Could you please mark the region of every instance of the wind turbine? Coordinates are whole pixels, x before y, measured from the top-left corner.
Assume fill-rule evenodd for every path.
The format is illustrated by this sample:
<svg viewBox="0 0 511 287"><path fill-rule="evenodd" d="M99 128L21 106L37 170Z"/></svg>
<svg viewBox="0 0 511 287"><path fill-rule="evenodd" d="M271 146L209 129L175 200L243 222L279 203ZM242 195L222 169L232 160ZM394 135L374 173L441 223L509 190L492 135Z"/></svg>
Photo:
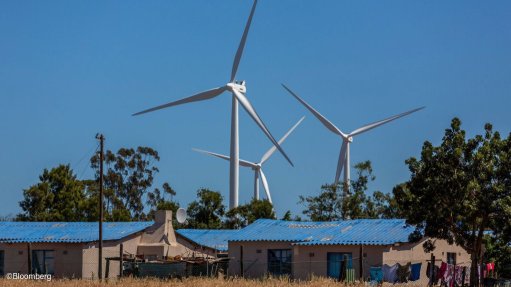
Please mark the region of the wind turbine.
<svg viewBox="0 0 511 287"><path fill-rule="evenodd" d="M302 99L285 85L281 85L312 113L324 126L332 132L341 137L343 141L340 151L338 160L336 173L334 182L334 186L338 185L341 172L344 168L344 182L346 190L349 190L350 174L350 145L353 141L353 137L368 131L382 125L415 112L425 108L425 107L418 108L399 114L390 117L376 122L371 123L356 129L348 134L344 133L316 110Z"/></svg>
<svg viewBox="0 0 511 287"><path fill-rule="evenodd" d="M259 178L261 179L268 201L272 203L271 195L266 177L262 169L262 165L269 159L276 150L276 146L272 146L262 157L258 163L250 162L239 158L239 163L241 166L251 168L254 172L254 199L259 200ZM230 161L230 157L225 155L198 149L192 149L198 152L217 157L225 160ZM282 144L286 139L294 130L304 119L306 117L302 117L277 143Z"/></svg>
<svg viewBox="0 0 511 287"><path fill-rule="evenodd" d="M255 0L248 19L239 45L235 56L229 81L226 85L202 92L189 97L158 106L133 114L134 116L178 105L199 101L208 100L218 96L224 92L230 92L232 96L231 121L231 130L230 157L234 159L230 163L230 202L229 206L231 209L238 206L239 170L239 152L238 101L245 110L261 129L264 133L277 148L280 152L293 167L293 164L287 155L274 138L246 96L246 90L245 81L236 81L235 78L242 55L251 23L257 4L257 0Z"/></svg>

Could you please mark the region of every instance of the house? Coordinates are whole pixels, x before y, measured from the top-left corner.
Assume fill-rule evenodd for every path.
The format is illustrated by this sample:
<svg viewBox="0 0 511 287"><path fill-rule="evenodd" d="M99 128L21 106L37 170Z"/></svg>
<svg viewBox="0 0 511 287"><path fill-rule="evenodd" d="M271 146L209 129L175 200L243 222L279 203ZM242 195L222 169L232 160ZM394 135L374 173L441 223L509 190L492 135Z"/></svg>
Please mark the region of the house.
<svg viewBox="0 0 511 287"><path fill-rule="evenodd" d="M18 273L25 274L33 272L51 274L55 277L64 278L98 278L98 222L0 222L0 276L9 273ZM172 211L156 211L154 222L103 222L103 276L114 277L119 275L119 261L109 261L107 265L107 258L120 257L121 245L124 257L136 257L148 260L159 260L179 255L183 256L193 252L197 256L204 256L190 244L180 244L177 240L172 224ZM184 238L180 234L180 242L185 242Z"/></svg>
<svg viewBox="0 0 511 287"><path fill-rule="evenodd" d="M388 265L415 263L422 263L420 271L420 279L417 283L427 282L426 269L427 263L431 257L431 253L426 253L423 248L424 239L418 242L409 242L408 238L415 228L405 224L405 220L399 219L367 219L324 222L300 222L264 219L260 219L229 237L228 253L231 260L229 265L228 274L233 276L260 277L270 275L279 276L283 275L305 280L315 276L320 276L338 278L342 263L347 265L348 275L357 280L370 278L370 268ZM437 260L457 264L470 265L470 255L461 247L449 244L444 240L436 240L436 248L433 253Z"/></svg>
<svg viewBox="0 0 511 287"><path fill-rule="evenodd" d="M210 257L227 257L228 243L229 238L238 232L238 230L217 230L195 229L178 229L176 232L176 239L179 244L186 247L191 253L186 257L197 257L196 252L199 256L207 254Z"/></svg>

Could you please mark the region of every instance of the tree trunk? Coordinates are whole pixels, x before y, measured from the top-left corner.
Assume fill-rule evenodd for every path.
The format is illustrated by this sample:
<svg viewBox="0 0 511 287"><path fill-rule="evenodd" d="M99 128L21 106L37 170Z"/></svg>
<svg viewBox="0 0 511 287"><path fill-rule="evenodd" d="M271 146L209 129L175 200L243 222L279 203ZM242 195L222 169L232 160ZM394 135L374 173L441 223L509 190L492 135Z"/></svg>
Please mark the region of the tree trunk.
<svg viewBox="0 0 511 287"><path fill-rule="evenodd" d="M477 287L478 285L478 274L477 270L478 266L478 256L476 255L477 251L475 251L471 253L471 260L470 279L470 286L473 287Z"/></svg>
<svg viewBox="0 0 511 287"><path fill-rule="evenodd" d="M479 227L477 238L476 238L473 250L475 250L471 254L471 271L470 286L479 286L480 281L478 269L480 265L483 262L480 262L482 258L482 249L483 237L486 224L487 220L487 216L484 216L480 228Z"/></svg>

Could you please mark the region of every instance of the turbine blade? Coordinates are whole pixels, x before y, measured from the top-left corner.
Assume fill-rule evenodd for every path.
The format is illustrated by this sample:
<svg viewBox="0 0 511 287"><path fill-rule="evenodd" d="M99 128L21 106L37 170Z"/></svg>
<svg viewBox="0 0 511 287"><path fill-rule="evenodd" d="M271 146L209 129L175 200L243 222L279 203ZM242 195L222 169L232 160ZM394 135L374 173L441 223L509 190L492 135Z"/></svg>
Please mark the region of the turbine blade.
<svg viewBox="0 0 511 287"><path fill-rule="evenodd" d="M272 201L270 192L268 183L266 178L262 170L263 169L259 169L259 173L263 184L264 190L265 188L266 195L270 203L272 203Z"/></svg>
<svg viewBox="0 0 511 287"><path fill-rule="evenodd" d="M306 117L302 117L277 143L282 144L286 139L294 130L304 119ZM276 151L277 148L273 145L263 156L260 161L261 165L262 164L270 158L272 154Z"/></svg>
<svg viewBox="0 0 511 287"><path fill-rule="evenodd" d="M230 159L230 157L228 156L216 153L203 150L194 148L192 148L192 150L205 154L216 157L229 161Z"/></svg>
<svg viewBox="0 0 511 287"><path fill-rule="evenodd" d="M334 133L343 137L346 138L346 135L343 133L334 125L327 119L302 99L296 94L287 87L286 85L282 84L283 87L293 96L309 110L324 126Z"/></svg>
<svg viewBox="0 0 511 287"><path fill-rule="evenodd" d="M284 151L280 146L280 145L274 138L251 104L247 98L242 93L235 89L232 90L233 94L234 95L246 111L266 135L270 140L277 148L286 159L291 165L292 166L294 166L292 162Z"/></svg>
<svg viewBox="0 0 511 287"><path fill-rule="evenodd" d="M243 52L248 34L252 20L256 8L257 2L257 0L255 0L252 7L250 14L245 27L242 37L235 56L232 69L231 75L230 82L233 82L236 76L236 75L238 68Z"/></svg>
<svg viewBox="0 0 511 287"><path fill-rule="evenodd" d="M230 161L230 157L225 155L220 154L199 149L193 148L192 149L192 150L202 153L220 158L225 160ZM240 159L239 162L240 165L246 167L254 168L257 167L257 164L244 160Z"/></svg>
<svg viewBox="0 0 511 287"><path fill-rule="evenodd" d="M202 92L189 97L185 98L165 104L158 106L133 114L132 116L135 116L154 111L162 109L169 107L187 103L205 100L213 98L219 95L227 89L224 87L220 87L218 88L217 88Z"/></svg>
<svg viewBox="0 0 511 287"><path fill-rule="evenodd" d="M343 169L343 168L347 168L349 167L344 167L346 156L346 147L347 145L345 141L344 140L339 154L339 156L337 166L336 174L334 182L334 186L336 186L338 185L340 176Z"/></svg>
<svg viewBox="0 0 511 287"><path fill-rule="evenodd" d="M392 116L383 120L371 123L355 130L350 133L349 136L354 136L365 132L375 128L379 126L392 121L410 114L423 109L426 107L421 107L396 115Z"/></svg>

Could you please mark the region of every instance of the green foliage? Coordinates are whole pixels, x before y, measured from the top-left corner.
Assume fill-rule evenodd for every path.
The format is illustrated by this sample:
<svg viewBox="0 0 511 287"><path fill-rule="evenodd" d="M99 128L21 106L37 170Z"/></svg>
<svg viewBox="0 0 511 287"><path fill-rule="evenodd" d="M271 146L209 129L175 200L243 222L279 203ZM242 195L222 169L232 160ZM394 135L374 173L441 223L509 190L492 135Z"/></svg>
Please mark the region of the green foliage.
<svg viewBox="0 0 511 287"><path fill-rule="evenodd" d="M511 247L508 242L503 241L497 237L488 235L485 235L485 251L484 258L485 262L496 262L495 266L496 272L500 278L511 278Z"/></svg>
<svg viewBox="0 0 511 287"><path fill-rule="evenodd" d="M321 187L321 193L317 196L299 196L299 203L305 206L305 209L301 212L307 216L313 221L329 221L338 220L342 218L342 199L341 195L337 191L337 187L333 185L325 184Z"/></svg>
<svg viewBox="0 0 511 287"><path fill-rule="evenodd" d="M372 172L371 161L366 161L354 165L357 172L357 179L350 182L351 186L349 190L343 189L342 192L340 186L344 186L343 182L338 186L330 185L326 184L321 187L321 193L317 196L300 197L299 203L306 207L303 213L309 217L312 221L327 221L347 219L372 218L393 218L399 215L396 204L392 195L376 191L370 196L366 195L369 182L376 180Z"/></svg>
<svg viewBox="0 0 511 287"><path fill-rule="evenodd" d="M458 244L471 253L473 265L481 261L484 230L490 229L494 231L502 242L509 242L511 211L511 136L503 140L498 132L493 132L491 124L485 124L485 133L467 140L465 131L461 129L461 120L453 118L450 129L446 129L441 145L435 146L427 140L423 145L420 159L411 158L406 161L411 172L411 180L394 188L395 198L408 223L416 225L415 239L425 236L444 239L450 242ZM430 242L426 247L434 248L434 243Z"/></svg>
<svg viewBox="0 0 511 287"><path fill-rule="evenodd" d="M176 213L180 206L178 202L174 201L172 197L176 195L176 193L168 183L165 183L162 185L163 193L157 188L153 191L148 193L147 205L151 208L147 215L147 219L153 220L155 211L160 210L171 210L174 216ZM177 220L173 219L173 225L176 229L181 227Z"/></svg>
<svg viewBox="0 0 511 287"><path fill-rule="evenodd" d="M228 211L226 214L227 219L224 224L225 228L233 229L242 228L253 222L258 219L263 218L272 219L276 219L272 204L267 200L259 200L253 199L249 204L241 205Z"/></svg>
<svg viewBox="0 0 511 287"><path fill-rule="evenodd" d="M105 153L105 162L106 168L104 177L105 199L105 219L112 221L119 221L140 220L145 219L143 199L152 185L154 177L154 174L158 172L158 168L153 164L160 159L157 151L149 147L137 147L137 149L129 148L121 148L115 153L109 150ZM91 157L91 167L96 170L96 178L99 178L99 154Z"/></svg>
<svg viewBox="0 0 511 287"><path fill-rule="evenodd" d="M302 219L301 217L296 215L296 216L293 217L291 212L292 211L288 210L281 219L281 220L290 221L302 221Z"/></svg>
<svg viewBox="0 0 511 287"><path fill-rule="evenodd" d="M50 170L44 169L42 173L39 177L40 182L23 191L24 199L19 203L23 212L17 215L17 220L24 221L79 221L87 219L84 210L86 198L83 192L83 184L76 177L69 165L61 165Z"/></svg>
<svg viewBox="0 0 511 287"><path fill-rule="evenodd" d="M222 202L223 198L219 192L208 190L210 189L202 188L197 191L197 200L190 203L187 211L189 218L188 228L209 229L218 229L222 228L222 218L225 213L225 207Z"/></svg>

